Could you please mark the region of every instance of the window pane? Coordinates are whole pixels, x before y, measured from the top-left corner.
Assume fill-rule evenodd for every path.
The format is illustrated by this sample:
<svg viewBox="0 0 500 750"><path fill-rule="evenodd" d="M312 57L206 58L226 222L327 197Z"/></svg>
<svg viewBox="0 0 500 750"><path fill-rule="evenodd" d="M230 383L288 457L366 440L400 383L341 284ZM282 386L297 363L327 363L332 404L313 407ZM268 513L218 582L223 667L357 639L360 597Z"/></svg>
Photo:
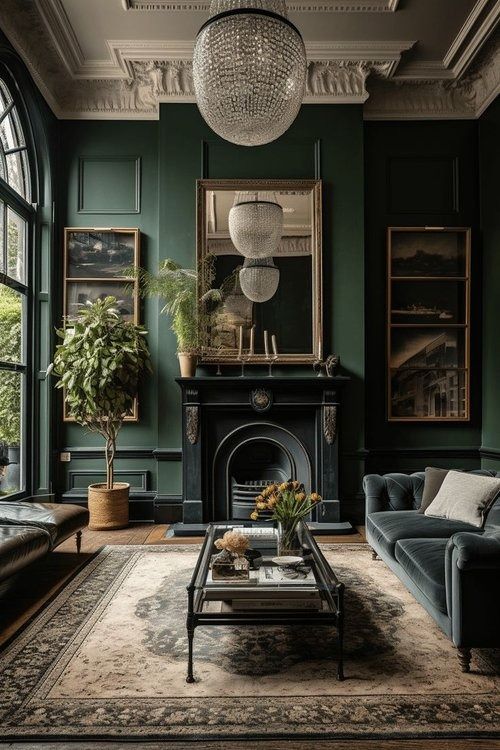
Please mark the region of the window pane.
<svg viewBox="0 0 500 750"><path fill-rule="evenodd" d="M2 201L0 201L0 272L5 273L5 264L4 241L4 221L5 209L4 205ZM0 170L0 177L1 175L1 168ZM0 164L1 166L1 159Z"/></svg>
<svg viewBox="0 0 500 750"><path fill-rule="evenodd" d="M22 156L23 152L16 152L11 154L5 154L7 169L8 182L11 187L24 198L27 199L26 180L25 170Z"/></svg>
<svg viewBox="0 0 500 750"><path fill-rule="evenodd" d="M26 234L26 222L16 213L8 207L7 212L7 275L21 282L25 282L25 256Z"/></svg>
<svg viewBox="0 0 500 750"><path fill-rule="evenodd" d="M21 425L22 395L24 375L18 373L0 370L0 495L10 494L21 490L24 484L21 469L22 461L21 452L22 448L21 441L22 430Z"/></svg>
<svg viewBox="0 0 500 750"><path fill-rule="evenodd" d="M23 309L23 300L21 294L5 286L0 284L0 360L10 362L22 362L23 358L22 339L23 325L22 327Z"/></svg>
<svg viewBox="0 0 500 750"><path fill-rule="evenodd" d="M8 89L5 85L1 79L0 82L0 117L3 110L9 105L12 100L12 98Z"/></svg>

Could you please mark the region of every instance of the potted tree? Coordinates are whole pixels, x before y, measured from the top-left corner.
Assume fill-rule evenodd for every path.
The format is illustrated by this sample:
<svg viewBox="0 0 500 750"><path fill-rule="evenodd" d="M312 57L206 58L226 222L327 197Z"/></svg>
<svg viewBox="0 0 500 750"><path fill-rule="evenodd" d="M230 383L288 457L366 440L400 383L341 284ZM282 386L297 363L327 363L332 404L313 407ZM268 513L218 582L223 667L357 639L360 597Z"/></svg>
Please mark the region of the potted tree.
<svg viewBox="0 0 500 750"><path fill-rule="evenodd" d="M90 516L90 529L115 529L125 527L128 523L129 484L114 481L114 464L117 436L123 424L124 418L131 412L141 379L146 371L151 371L150 355L145 338L148 332L142 327L124 320L116 309L116 298L107 297L83 307L76 318L66 329L56 331L62 343L57 346L53 363L50 367L58 377L57 388L64 388L69 412L79 424L100 435L105 440L106 482L89 486L88 501Z"/></svg>

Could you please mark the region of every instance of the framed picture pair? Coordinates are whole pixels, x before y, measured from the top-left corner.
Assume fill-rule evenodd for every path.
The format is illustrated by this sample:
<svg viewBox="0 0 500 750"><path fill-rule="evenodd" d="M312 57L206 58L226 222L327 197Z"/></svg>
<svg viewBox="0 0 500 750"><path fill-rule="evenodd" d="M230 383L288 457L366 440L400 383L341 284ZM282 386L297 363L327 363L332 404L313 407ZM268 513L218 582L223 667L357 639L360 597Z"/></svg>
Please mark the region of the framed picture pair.
<svg viewBox="0 0 500 750"><path fill-rule="evenodd" d="M441 421L468 421L470 417L470 300L471 236L469 228L427 227L388 227L387 327L388 377L388 421L436 422Z"/></svg>
<svg viewBox="0 0 500 750"><path fill-rule="evenodd" d="M140 266L140 231L136 228L71 228L64 229L64 281L63 302L66 325L71 325L71 321L86 304L110 296L116 297L117 308L124 319L139 324L139 285L138 278L125 277L125 271ZM136 398L133 413L126 417L127 421L138 421L138 404ZM74 421L68 412L66 402L64 399L64 421Z"/></svg>

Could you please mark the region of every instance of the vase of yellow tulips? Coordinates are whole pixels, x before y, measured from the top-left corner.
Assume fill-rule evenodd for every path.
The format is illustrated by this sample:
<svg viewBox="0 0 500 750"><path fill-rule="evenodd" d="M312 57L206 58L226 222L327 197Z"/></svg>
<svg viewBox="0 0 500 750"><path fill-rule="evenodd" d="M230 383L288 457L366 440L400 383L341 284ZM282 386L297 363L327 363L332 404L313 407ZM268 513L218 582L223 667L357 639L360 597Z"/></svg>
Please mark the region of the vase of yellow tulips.
<svg viewBox="0 0 500 750"><path fill-rule="evenodd" d="M300 521L311 513L312 509L323 500L317 492L306 494L303 484L296 480L279 484L272 484L266 487L261 494L255 498L255 508L251 515L251 519L256 521L263 515L268 520L278 521L278 555L285 555L300 554L301 546L297 532L297 528Z"/></svg>

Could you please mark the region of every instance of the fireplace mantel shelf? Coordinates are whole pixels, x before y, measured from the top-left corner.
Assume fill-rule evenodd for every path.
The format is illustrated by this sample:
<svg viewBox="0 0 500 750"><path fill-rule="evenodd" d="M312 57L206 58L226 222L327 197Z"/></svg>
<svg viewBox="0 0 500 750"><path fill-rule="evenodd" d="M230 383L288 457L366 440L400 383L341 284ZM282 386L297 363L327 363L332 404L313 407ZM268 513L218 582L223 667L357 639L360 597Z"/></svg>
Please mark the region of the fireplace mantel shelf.
<svg viewBox="0 0 500 750"><path fill-rule="evenodd" d="M343 385L347 384L351 379L347 376L336 376L332 377L322 376L275 376L269 377L265 375L233 376L217 376L198 376L192 377L176 378L176 382L182 387L195 387L203 385L215 385L223 383L227 385L247 387L254 386L281 387L290 385L311 387L312 386L324 389Z"/></svg>

